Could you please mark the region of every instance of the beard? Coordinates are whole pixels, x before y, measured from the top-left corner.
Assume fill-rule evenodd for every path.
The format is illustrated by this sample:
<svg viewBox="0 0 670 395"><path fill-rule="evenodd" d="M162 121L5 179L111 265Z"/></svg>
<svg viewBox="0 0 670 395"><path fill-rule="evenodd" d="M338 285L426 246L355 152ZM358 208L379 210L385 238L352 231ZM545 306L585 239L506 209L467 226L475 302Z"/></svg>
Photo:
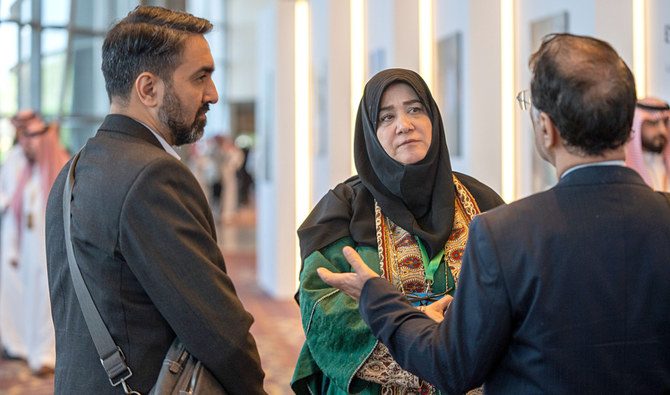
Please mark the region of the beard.
<svg viewBox="0 0 670 395"><path fill-rule="evenodd" d="M668 142L668 139L663 134L659 134L651 138L642 138L641 141L643 149L650 152L658 154L662 153Z"/></svg>
<svg viewBox="0 0 670 395"><path fill-rule="evenodd" d="M34 165L37 161L37 155L34 149L32 148L24 148L23 151L24 155L26 159L30 165Z"/></svg>
<svg viewBox="0 0 670 395"><path fill-rule="evenodd" d="M183 105L175 93L172 86L167 85L163 103L159 110L158 115L161 122L166 125L173 135L174 139L174 145L179 146L196 142L203 136L205 127L207 120L200 117L204 114L209 110L209 103L203 104L197 112L193 123L189 124L184 120L184 115L182 112Z"/></svg>

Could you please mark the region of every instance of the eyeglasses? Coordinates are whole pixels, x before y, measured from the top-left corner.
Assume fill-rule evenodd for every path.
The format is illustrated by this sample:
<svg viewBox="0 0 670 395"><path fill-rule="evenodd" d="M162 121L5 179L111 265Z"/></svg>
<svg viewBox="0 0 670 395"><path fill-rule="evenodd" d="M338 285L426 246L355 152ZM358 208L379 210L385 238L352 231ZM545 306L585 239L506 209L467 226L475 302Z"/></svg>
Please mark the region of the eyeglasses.
<svg viewBox="0 0 670 395"><path fill-rule="evenodd" d="M520 107L524 111L529 109L532 103L531 100L531 95L529 90L527 89L526 89L521 91L517 94L516 99L517 100Z"/></svg>

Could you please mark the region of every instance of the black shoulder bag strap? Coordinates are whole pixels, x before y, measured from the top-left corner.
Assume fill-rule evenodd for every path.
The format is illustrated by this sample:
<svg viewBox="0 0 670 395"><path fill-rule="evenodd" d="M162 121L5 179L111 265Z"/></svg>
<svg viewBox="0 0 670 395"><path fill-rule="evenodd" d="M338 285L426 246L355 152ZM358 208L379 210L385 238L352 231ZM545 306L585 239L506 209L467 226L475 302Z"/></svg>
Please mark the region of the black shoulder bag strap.
<svg viewBox="0 0 670 395"><path fill-rule="evenodd" d="M75 258L71 237L70 225L71 211L71 197L74 184L74 170L83 148L81 149L73 159L70 165L64 189L63 200L63 214L66 248L70 271L76 293L88 328L90 332L101 362L113 387L121 383L126 394L136 393L128 387L126 380L132 376L130 368L126 365L124 356L120 348L116 345L104 323L87 288Z"/></svg>

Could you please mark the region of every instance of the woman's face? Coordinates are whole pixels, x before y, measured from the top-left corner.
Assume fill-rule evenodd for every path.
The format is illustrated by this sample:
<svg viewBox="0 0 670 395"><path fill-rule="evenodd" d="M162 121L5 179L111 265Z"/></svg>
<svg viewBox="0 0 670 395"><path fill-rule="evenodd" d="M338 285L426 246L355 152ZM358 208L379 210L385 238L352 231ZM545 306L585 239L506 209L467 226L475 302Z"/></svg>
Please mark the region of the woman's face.
<svg viewBox="0 0 670 395"><path fill-rule="evenodd" d="M421 160L426 156L432 140L432 123L425 108L414 91L407 83L393 83L386 88L382 95L377 123L377 138L388 155L396 161L406 165L415 163Z"/></svg>

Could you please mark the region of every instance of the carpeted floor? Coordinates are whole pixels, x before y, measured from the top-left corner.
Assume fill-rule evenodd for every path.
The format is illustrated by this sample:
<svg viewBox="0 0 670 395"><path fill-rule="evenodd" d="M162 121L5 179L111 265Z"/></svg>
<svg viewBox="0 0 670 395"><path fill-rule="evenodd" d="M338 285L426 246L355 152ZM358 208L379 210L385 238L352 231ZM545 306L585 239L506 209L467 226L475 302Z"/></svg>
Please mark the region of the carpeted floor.
<svg viewBox="0 0 670 395"><path fill-rule="evenodd" d="M46 377L35 377L24 361L6 360L0 360L0 394L7 395L17 395L21 394L40 395L44 395L53 394L53 374Z"/></svg>
<svg viewBox="0 0 670 395"><path fill-rule="evenodd" d="M293 300L276 301L270 298L256 285L255 228L255 216L253 210L247 209L239 212L232 222L219 229L219 239L229 273L235 285L239 296L247 310L255 317L255 322L251 329L257 343L263 367L266 373L265 388L270 395L293 394L289 386L296 360L304 339L304 334L300 323L299 308ZM35 377L23 361L0 360L0 395L53 395L53 376L43 377Z"/></svg>

